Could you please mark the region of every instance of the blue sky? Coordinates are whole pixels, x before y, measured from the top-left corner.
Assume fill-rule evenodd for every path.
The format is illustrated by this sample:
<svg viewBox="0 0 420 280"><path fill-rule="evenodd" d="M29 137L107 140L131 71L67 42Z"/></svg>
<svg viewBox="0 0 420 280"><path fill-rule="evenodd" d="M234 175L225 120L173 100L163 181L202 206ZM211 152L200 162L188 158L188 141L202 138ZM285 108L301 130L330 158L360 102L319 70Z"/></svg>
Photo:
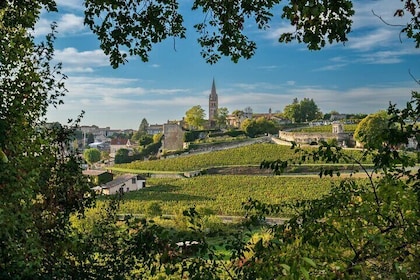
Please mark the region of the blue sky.
<svg viewBox="0 0 420 280"><path fill-rule="evenodd" d="M387 108L390 101L402 105L409 100L412 90L418 90L418 86L408 74L409 70L418 78L420 74L420 50L415 48L414 42L402 36L402 44L399 37L400 28L386 25L372 14L372 10L392 24L401 24L407 21L392 17L394 12L401 5L401 1L391 0L374 1L369 0L355 1L356 14L350 39L345 45L341 44L330 45L320 51L309 51L301 43L279 44L278 39L280 32L292 29L277 13L270 24L270 29L263 32L248 24L244 27L249 37L257 42L257 53L249 60L241 60L236 64L224 57L215 65L206 64L201 55L193 25L203 18L199 12L189 12L193 0L181 0L181 9L185 11L184 18L187 31L187 39L175 40L176 50L172 38L153 47L148 63L143 63L139 58L131 57L128 64L112 69L107 58L100 49L97 39L83 23L83 0L58 0L59 13L49 14L43 13L34 33L40 39L49 29L49 23L54 19L58 24L58 38L56 42L56 61L63 62L63 71L69 77L65 85L69 91L64 99L64 105L49 110L47 114L48 120L66 123L68 118L75 118L82 110L86 112L81 125L109 126L113 129L137 128L144 117L152 124L181 119L191 106L200 105L208 112L208 97L214 77L219 98L219 107L227 107L230 112L250 106L254 113L265 113L271 108L273 112L280 111L295 98L313 98L324 114L334 110L344 113L370 113Z"/></svg>

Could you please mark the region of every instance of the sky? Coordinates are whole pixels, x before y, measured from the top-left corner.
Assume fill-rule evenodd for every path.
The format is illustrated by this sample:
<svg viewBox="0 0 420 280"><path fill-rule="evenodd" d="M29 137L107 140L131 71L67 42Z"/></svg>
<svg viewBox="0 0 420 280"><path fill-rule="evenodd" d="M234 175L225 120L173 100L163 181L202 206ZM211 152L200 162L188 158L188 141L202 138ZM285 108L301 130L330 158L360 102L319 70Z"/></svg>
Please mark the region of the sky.
<svg viewBox="0 0 420 280"><path fill-rule="evenodd" d="M76 118L81 112L86 111L80 125L94 125L116 129L137 129L144 117L151 124L162 124L170 120L181 120L192 106L200 105L208 115L208 98L214 78L219 99L219 107L226 107L231 112L249 107L256 113L280 112L295 99L312 98L324 114L334 110L340 113L371 113L387 108L390 102L403 105L410 99L412 90L418 90L418 86L409 73L420 78L420 49L416 49L414 41L399 35L401 27L389 26L373 15L373 11L391 25L405 24L407 19L393 18L394 11L401 6L401 2L394 0L369 0L353 1L356 12L348 42L329 45L320 51L309 51L305 45L296 43L285 44L277 42L281 33L291 29L287 22L281 19L278 6L268 30L261 31L248 23L244 27L247 35L258 44L256 54L249 60L242 59L236 64L228 58L224 58L214 65L207 64L201 56L196 33L193 26L204 18L199 11L191 11L192 0L179 0L187 31L187 39L169 39L154 46L146 64L137 57L129 57L129 62L115 70L110 66L108 57L104 55L95 36L83 23L83 0L57 0L59 13L43 12L34 32L36 38L42 39L49 30L50 22L57 21L58 33L55 45L55 62L63 62L63 71L68 77L66 84L68 92L63 99L64 103L56 109L51 107L47 114L48 121L56 121L66 124L67 120Z"/></svg>

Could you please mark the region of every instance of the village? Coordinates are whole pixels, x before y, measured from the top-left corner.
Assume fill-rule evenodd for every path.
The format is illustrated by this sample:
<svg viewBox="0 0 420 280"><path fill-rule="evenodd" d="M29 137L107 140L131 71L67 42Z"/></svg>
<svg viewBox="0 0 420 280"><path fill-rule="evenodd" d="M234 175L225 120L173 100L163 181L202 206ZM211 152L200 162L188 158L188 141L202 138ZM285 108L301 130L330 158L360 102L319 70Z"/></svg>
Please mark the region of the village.
<svg viewBox="0 0 420 280"><path fill-rule="evenodd" d="M94 190L99 194L109 195L139 190L146 186L146 176L139 174L126 174L114 178L114 174L108 168L116 163L125 163L137 160L161 159L165 158L227 149L264 142L290 146L292 143L313 146L323 142L329 142L343 148L363 148L363 144L354 138L354 131L345 131L345 125L351 125L356 126L361 120L347 117L349 115L334 113L329 115L329 119L320 119L321 113L316 109L313 115L319 119L297 123L279 114L274 114L270 108L267 113L253 113L251 108L246 108L242 111L237 110L234 114L223 116L221 123L218 114L219 105L214 78L213 81L208 106L209 116L208 120L204 120L201 127L194 126L186 120L188 116L179 121L169 121L164 124L148 124L144 118L138 130L111 130L110 127L101 128L97 126L81 126L78 134L83 136L79 144L76 139L73 146L87 150L94 150L101 154L94 161L85 156L85 160L89 163L84 166L83 174L89 177L95 185ZM189 145L195 141L205 141L215 135L222 139L233 130L239 132L239 136L245 137L245 139L238 137L241 141L234 141L216 145L211 144L194 148ZM244 123L260 120L259 126L264 128L250 137L249 133L244 132ZM410 138L404 149L418 149L418 144L415 138ZM155 146L150 152L142 154L138 152L149 145ZM200 173L195 171L182 174L186 177L195 176ZM261 121L275 124L270 127L263 126ZM305 127L312 128L314 131L300 131ZM323 129L315 129L319 127L330 127L330 132ZM140 134L143 140L135 139L136 133Z"/></svg>

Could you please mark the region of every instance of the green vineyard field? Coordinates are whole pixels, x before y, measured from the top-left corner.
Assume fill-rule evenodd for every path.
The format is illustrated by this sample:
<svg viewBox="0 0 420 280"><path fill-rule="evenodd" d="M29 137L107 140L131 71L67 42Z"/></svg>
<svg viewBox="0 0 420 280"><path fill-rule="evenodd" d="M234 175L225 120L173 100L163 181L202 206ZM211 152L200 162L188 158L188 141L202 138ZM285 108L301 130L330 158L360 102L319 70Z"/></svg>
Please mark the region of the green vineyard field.
<svg viewBox="0 0 420 280"><path fill-rule="evenodd" d="M259 200L263 202L276 204L284 202L290 202L300 200L310 200L319 198L330 190L332 184L340 183L338 178L322 178L311 176L300 177L284 176L262 176L228 175L219 176L215 175L191 178L179 179L168 178L164 179L148 179L147 183L147 187L138 191L124 194L124 202L121 206L120 213L144 214L151 203L156 202L160 204L163 214L172 215L180 214L184 210L194 206L200 211L217 215L229 215L240 216L246 214L240 205L250 198ZM283 217L288 216L292 214L291 209L284 209L284 213L277 215Z"/></svg>
<svg viewBox="0 0 420 280"><path fill-rule="evenodd" d="M234 166L258 166L263 160L272 161L279 159L284 160L297 157L294 151L288 146L272 144L254 144L247 146L223 150L202 154L187 155L178 157L151 161L138 161L126 164L118 164L114 166L113 170L124 172L131 172L141 173L153 171L176 172L181 172L205 169L211 167ZM360 158L361 151L356 150L345 150L345 153L354 155L356 158ZM316 149L307 147L307 149Z"/></svg>

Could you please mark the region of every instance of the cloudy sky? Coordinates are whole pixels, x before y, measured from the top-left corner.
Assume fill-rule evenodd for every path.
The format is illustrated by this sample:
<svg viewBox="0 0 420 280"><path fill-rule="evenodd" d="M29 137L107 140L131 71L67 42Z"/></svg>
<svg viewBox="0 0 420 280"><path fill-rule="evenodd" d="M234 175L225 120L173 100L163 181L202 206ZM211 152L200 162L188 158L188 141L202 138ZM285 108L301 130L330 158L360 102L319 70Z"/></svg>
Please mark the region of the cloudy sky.
<svg viewBox="0 0 420 280"><path fill-rule="evenodd" d="M282 31L290 29L277 13L270 24L271 28L265 31L260 31L250 25L244 27L249 37L257 42L257 53L249 60L240 60L236 65L227 58L222 59L215 65L209 65L202 59L193 26L202 16L197 12L191 13L192 0L180 0L187 31L187 39L174 41L170 39L155 46L150 55L149 62L143 63L139 58L131 57L128 64L112 69L107 58L100 49L98 40L83 23L83 0L59 0L59 13L49 14L44 12L34 34L40 39L48 32L50 21L58 22L58 38L56 42L56 61L63 62L63 71L68 77L66 84L69 91L64 99L64 104L57 109L51 108L47 114L48 120L66 123L68 118L75 118L82 110L86 112L81 124L88 125L109 126L113 129L137 128L144 117L151 124L181 119L191 106L200 105L208 112L208 97L214 77L219 98L219 107L227 107L230 112L250 106L255 113L265 113L271 108L273 112L280 111L295 98L313 98L324 114L334 110L344 113L368 113L387 108L389 102L403 104L410 98L412 90L418 90L418 86L409 75L409 71L420 78L420 49L415 49L414 41L399 36L400 27L387 25L373 15L373 11L391 24L401 24L405 21L392 17L401 2L394 0L375 1L371 0L355 1L356 14L350 40L345 44L330 45L321 51L310 51L298 43L278 44L278 38Z"/></svg>

